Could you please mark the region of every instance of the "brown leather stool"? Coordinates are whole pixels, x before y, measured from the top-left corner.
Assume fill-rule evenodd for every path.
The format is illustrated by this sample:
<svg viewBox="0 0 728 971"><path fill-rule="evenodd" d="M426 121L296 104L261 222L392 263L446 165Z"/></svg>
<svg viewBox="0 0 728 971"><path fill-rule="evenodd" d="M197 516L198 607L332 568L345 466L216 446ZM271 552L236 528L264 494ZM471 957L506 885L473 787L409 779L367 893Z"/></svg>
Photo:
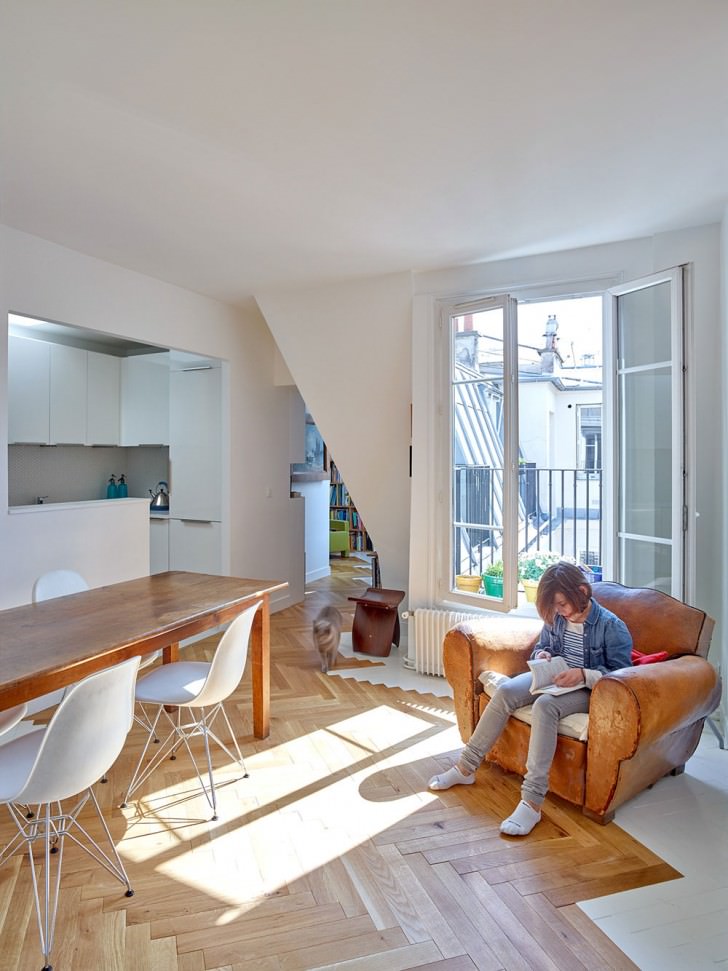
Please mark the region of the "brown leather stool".
<svg viewBox="0 0 728 971"><path fill-rule="evenodd" d="M357 602L352 630L352 644L354 651L379 657L389 656L393 644L399 646L400 632L398 607L405 595L404 591L381 588L369 587L362 597L348 597L350 601Z"/></svg>

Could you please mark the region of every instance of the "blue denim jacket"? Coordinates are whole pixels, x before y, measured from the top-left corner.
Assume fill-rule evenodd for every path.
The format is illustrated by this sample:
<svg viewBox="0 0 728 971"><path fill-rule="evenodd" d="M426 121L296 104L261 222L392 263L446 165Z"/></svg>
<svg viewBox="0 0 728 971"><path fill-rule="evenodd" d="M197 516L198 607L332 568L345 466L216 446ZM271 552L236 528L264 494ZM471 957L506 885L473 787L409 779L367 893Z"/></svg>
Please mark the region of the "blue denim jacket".
<svg viewBox="0 0 728 971"><path fill-rule="evenodd" d="M585 667L605 672L631 666L632 637L625 623L610 611L592 599L589 613L584 623L584 645ZM555 614L553 626L545 623L531 657L535 657L537 650L548 650L552 656L563 654L563 638L566 622L561 615Z"/></svg>

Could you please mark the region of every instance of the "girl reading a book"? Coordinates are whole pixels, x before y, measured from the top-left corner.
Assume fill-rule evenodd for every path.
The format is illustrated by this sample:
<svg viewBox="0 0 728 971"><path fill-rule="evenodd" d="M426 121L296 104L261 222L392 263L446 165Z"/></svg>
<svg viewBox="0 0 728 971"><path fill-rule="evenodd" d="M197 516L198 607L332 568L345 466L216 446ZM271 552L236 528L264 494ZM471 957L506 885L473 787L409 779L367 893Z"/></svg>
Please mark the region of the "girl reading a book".
<svg viewBox="0 0 728 971"><path fill-rule="evenodd" d="M556 687L572 689L558 694L543 693L534 696L531 691L533 680L531 671L506 679L493 694L457 763L445 772L435 776L428 782L431 790L443 790L459 784L473 784L477 770L503 730L510 715L518 708L532 704L533 711L526 772L521 789L521 800L512 814L501 823L500 832L515 836L526 836L541 819L541 807L547 792L549 772L556 748L558 725L561 718L577 712L588 712L592 688L605 673L631 665L632 638L624 622L593 599L587 572L574 564L562 561L547 568L539 582L536 606L544 625L531 659L563 658L568 668L553 677Z"/></svg>

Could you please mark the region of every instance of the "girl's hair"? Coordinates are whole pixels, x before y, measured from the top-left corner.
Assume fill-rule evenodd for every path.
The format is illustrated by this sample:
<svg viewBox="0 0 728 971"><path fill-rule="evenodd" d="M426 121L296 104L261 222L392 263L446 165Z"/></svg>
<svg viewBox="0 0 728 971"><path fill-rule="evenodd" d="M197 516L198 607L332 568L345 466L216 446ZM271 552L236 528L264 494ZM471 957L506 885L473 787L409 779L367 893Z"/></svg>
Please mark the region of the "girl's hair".
<svg viewBox="0 0 728 971"><path fill-rule="evenodd" d="M587 575L578 565L564 561L559 561L546 569L539 582L536 603L537 610L542 619L549 624L553 623L555 610L554 605L554 599L557 594L561 594L568 602L580 612L586 609L592 596L592 588Z"/></svg>

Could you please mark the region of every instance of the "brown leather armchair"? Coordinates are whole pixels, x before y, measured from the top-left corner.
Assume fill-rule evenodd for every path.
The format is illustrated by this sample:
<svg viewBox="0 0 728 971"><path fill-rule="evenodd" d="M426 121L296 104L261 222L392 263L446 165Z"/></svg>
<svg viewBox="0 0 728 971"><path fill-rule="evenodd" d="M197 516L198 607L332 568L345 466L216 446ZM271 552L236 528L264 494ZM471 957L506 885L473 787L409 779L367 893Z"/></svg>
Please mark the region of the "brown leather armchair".
<svg viewBox="0 0 728 971"><path fill-rule="evenodd" d="M697 746L705 719L719 705L721 690L719 676L707 659L714 622L706 613L653 589L631 588L612 582L598 582L593 585L594 598L621 618L631 631L635 650L646 655L666 650L669 660L622 669L604 676L593 689L588 722L587 741L560 735L549 781L551 792L581 807L585 815L603 824L611 821L617 807L667 774L678 775ZM462 739L467 742L488 700L478 676L487 669L511 676L524 671L543 623L539 620L494 617L459 623L444 638L444 671L453 689L457 721ZM487 758L509 771L524 775L531 726L512 716Z"/></svg>

